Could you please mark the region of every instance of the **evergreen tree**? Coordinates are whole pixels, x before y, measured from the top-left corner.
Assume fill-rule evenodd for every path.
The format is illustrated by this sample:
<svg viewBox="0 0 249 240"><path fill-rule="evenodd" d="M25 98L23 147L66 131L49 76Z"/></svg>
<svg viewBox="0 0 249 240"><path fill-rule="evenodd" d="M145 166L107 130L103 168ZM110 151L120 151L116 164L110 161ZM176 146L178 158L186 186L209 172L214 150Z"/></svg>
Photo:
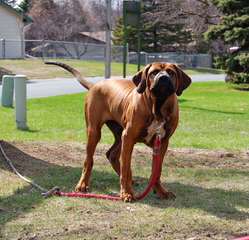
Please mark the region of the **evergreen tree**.
<svg viewBox="0 0 249 240"><path fill-rule="evenodd" d="M113 43L116 45L123 45L124 43L124 31L123 18L119 18L116 25L115 29L113 33ZM134 51L138 50L137 49L137 42L138 32L136 28L129 26L127 26L126 32L127 42L129 46L129 50Z"/></svg>
<svg viewBox="0 0 249 240"><path fill-rule="evenodd" d="M27 13L29 9L30 5L30 0L24 0L20 2L17 7L19 7L17 8L21 10L20 11L24 12L22 13Z"/></svg>
<svg viewBox="0 0 249 240"><path fill-rule="evenodd" d="M191 32L186 30L186 26L184 17L180 15L180 1L162 0L161 1L157 0L143 0L143 16L142 20L143 24L143 44L146 50L154 52L171 50L176 51L184 51L186 46L192 39Z"/></svg>
<svg viewBox="0 0 249 240"><path fill-rule="evenodd" d="M185 29L185 24L184 19L179 17L179 9L177 3L170 0L164 1L154 1L142 0L142 12L140 29L141 35L141 50L148 52L159 52L166 51L170 49L175 50L185 50L185 46L192 40L191 33ZM127 41L129 45L129 49L134 51L137 50L137 42L138 30L133 27L129 26L127 28ZM123 44L123 39L124 35L123 28L123 19L121 18L118 22L114 31L114 40L113 38L115 44Z"/></svg>
<svg viewBox="0 0 249 240"><path fill-rule="evenodd" d="M12 6L14 6L16 4L17 0L0 0Z"/></svg>
<svg viewBox="0 0 249 240"><path fill-rule="evenodd" d="M234 83L249 83L249 0L213 0L215 4L224 15L221 19L221 23L215 26L210 27L205 35L208 40L212 40L221 39L229 46L236 46L240 47L240 50L228 55L225 61L225 67L229 77L229 80Z"/></svg>

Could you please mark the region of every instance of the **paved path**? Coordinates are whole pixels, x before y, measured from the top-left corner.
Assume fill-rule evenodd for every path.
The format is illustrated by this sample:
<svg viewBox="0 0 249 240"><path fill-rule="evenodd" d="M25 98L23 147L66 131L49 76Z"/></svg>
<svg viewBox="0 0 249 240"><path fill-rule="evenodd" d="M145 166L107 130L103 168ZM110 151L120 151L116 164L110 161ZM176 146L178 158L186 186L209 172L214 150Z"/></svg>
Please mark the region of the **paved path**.
<svg viewBox="0 0 249 240"><path fill-rule="evenodd" d="M78 93L86 91L74 78L57 78L53 79L43 80L36 79L38 80L32 80L28 81L27 88L27 97L30 98L40 98L44 97L62 95L69 94ZM218 81L224 81L226 75L222 74L201 74L199 75L192 75L191 77L194 83L195 82ZM96 82L104 79L102 78L104 77L92 77L87 79L91 81L92 82ZM0 98L1 96L2 90L2 86L0 84Z"/></svg>

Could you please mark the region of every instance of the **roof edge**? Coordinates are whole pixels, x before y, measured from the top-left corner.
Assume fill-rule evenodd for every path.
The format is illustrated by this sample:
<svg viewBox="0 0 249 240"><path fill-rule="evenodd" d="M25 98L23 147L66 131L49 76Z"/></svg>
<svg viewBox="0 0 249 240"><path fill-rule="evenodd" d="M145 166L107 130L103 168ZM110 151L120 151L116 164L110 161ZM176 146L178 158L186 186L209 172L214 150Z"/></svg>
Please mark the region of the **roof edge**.
<svg viewBox="0 0 249 240"><path fill-rule="evenodd" d="M21 17L25 25L28 24L32 23L33 22L32 18L25 14L20 10L18 10L14 8L2 0L0 0L0 5L2 5L7 8L13 12L17 15Z"/></svg>

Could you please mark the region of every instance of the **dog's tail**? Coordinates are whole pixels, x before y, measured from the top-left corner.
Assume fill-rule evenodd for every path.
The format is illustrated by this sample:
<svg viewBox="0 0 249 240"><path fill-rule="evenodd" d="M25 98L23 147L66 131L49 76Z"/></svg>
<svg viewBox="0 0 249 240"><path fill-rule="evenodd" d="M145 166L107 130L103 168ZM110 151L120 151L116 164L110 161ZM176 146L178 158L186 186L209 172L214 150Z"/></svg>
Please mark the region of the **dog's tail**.
<svg viewBox="0 0 249 240"><path fill-rule="evenodd" d="M58 62L45 62L45 64L54 65L60 66L61 67L70 72L78 81L82 86L89 90L94 84L88 81L83 77L79 71L73 68L66 64Z"/></svg>

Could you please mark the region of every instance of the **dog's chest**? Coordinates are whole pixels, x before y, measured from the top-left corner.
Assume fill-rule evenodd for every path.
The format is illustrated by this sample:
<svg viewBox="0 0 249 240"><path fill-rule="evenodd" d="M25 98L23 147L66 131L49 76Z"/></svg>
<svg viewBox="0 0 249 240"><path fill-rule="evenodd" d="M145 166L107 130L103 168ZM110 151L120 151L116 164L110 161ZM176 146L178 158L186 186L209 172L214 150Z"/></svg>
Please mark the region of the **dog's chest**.
<svg viewBox="0 0 249 240"><path fill-rule="evenodd" d="M147 134L144 138L146 142L146 143L150 143L150 142L155 134L159 133L162 139L163 138L164 138L166 134L166 131L164 126L165 126L166 121L159 121L155 119L151 122L151 123L147 128Z"/></svg>

